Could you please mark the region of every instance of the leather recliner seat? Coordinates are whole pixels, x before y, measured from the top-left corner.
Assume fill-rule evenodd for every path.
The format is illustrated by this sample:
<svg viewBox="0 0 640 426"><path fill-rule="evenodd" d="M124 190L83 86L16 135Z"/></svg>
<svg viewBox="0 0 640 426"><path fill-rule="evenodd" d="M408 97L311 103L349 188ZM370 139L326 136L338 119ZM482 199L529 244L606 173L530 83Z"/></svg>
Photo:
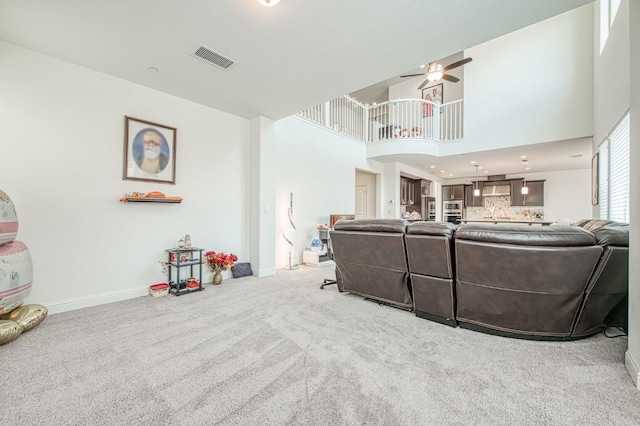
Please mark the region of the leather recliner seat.
<svg viewBox="0 0 640 426"><path fill-rule="evenodd" d="M440 222L409 222L393 219L340 220L331 232L331 237L339 289L406 309L413 309L417 316L453 326L460 326L485 332L521 338L571 340L590 336L609 326L627 327L628 281L628 225L607 220L581 220L574 225L532 226L498 224L469 224L457 226Z"/></svg>
<svg viewBox="0 0 640 426"><path fill-rule="evenodd" d="M455 229L455 225L448 222L414 222L407 227L406 236L407 253L415 314L420 317L453 326L457 325L455 309L456 309L453 256L452 251L453 246L452 242Z"/></svg>
<svg viewBox="0 0 640 426"><path fill-rule="evenodd" d="M594 235L598 245L603 246L603 252L587 287L585 294L584 302L572 333L575 337L592 335L609 326L616 326L628 330L628 313L629 229L628 224L609 221L594 220L583 223Z"/></svg>
<svg viewBox="0 0 640 426"><path fill-rule="evenodd" d="M460 225L456 230L454 239L456 278L457 319L462 327L515 337L569 339L592 274L603 251L603 247L597 244L594 234L579 227L560 225L546 227L533 226L479 224Z"/></svg>
<svg viewBox="0 0 640 426"><path fill-rule="evenodd" d="M336 267L336 276L340 290L352 293L409 310L413 308L406 255L405 234L408 222L400 219L359 219L357 220L341 220L336 223L330 234L331 243Z"/></svg>

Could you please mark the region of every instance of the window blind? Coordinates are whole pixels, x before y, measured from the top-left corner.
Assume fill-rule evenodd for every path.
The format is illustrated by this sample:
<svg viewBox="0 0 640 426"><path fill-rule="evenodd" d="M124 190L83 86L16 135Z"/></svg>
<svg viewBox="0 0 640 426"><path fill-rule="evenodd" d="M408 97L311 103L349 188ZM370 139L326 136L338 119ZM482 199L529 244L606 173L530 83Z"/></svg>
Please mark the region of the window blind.
<svg viewBox="0 0 640 426"><path fill-rule="evenodd" d="M627 113L601 145L598 150L599 156L599 218L607 219L629 223L629 199L630 165L629 157L630 153L630 139L629 114Z"/></svg>
<svg viewBox="0 0 640 426"><path fill-rule="evenodd" d="M621 222L629 222L629 194L630 172L630 163L629 159L630 151L630 139L629 114L627 113L610 135L609 152L610 159L609 182L609 219Z"/></svg>
<svg viewBox="0 0 640 426"><path fill-rule="evenodd" d="M599 218L604 219L608 218L609 214L609 204L608 200L609 194L609 140L607 138L600 146L598 151L599 159L599 163L598 167L599 171L598 181L599 195Z"/></svg>

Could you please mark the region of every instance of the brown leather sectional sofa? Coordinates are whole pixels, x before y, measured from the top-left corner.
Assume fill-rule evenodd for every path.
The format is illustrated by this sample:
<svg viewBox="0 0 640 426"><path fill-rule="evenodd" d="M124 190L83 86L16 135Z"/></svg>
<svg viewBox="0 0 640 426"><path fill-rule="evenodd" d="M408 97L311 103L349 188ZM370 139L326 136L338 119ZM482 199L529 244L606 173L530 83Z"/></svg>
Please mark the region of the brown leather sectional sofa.
<svg viewBox="0 0 640 426"><path fill-rule="evenodd" d="M393 219L340 220L330 232L339 289L415 312L417 316L447 324L495 334L521 338L571 340L590 336L609 326L626 327L626 313L628 281L628 225L607 221L580 221L576 225L530 226L502 224L467 224L458 226L440 222L409 222Z"/></svg>

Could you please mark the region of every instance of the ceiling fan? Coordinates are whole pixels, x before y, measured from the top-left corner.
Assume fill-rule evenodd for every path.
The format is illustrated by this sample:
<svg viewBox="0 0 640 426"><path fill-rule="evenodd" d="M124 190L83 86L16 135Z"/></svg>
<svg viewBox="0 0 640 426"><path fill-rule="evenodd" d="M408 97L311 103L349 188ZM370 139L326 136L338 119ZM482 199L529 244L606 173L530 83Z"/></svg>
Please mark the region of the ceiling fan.
<svg viewBox="0 0 640 426"><path fill-rule="evenodd" d="M436 62L431 62L429 65L426 73L412 74L399 76L402 78L407 77L413 77L422 75L426 75L426 79L418 88L419 91L421 89L430 82L434 82L443 79L454 83L459 81L458 78L444 73L454 68L464 65L472 60L472 58L466 58L444 66Z"/></svg>

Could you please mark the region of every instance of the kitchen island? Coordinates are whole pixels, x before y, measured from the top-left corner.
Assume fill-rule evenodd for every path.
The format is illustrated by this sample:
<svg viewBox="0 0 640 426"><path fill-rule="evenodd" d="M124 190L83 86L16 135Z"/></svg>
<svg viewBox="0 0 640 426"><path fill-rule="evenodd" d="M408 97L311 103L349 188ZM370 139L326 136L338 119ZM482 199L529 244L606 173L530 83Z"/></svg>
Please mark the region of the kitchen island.
<svg viewBox="0 0 640 426"><path fill-rule="evenodd" d="M547 226L552 224L552 221L548 221L532 219L493 218L479 218L475 219L471 218L466 218L461 220L461 223L492 223L496 224L501 223L515 224L538 225Z"/></svg>

